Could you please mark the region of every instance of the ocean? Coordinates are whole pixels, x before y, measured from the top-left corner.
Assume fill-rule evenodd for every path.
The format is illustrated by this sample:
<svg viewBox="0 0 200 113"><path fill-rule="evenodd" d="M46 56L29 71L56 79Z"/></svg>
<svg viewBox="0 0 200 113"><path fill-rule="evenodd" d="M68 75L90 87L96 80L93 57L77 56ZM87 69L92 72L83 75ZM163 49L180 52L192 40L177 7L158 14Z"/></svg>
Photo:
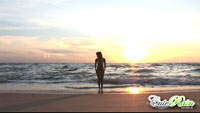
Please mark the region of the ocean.
<svg viewBox="0 0 200 113"><path fill-rule="evenodd" d="M97 78L95 72L93 63L84 63L80 64L72 63L0 63L0 92L33 92L40 93L44 92L53 93L89 93L98 91ZM126 91L125 89L133 87L135 88L148 89L163 89L189 88L200 88L200 63L148 63L128 64L124 63L120 64L109 63L107 66L104 79L104 93L122 93Z"/></svg>

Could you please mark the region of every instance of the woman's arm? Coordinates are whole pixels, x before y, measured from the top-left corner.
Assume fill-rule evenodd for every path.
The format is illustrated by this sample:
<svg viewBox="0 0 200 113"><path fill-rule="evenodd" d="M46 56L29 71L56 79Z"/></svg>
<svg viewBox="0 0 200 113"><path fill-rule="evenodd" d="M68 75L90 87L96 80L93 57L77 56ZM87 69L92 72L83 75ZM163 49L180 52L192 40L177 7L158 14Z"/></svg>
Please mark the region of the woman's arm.
<svg viewBox="0 0 200 113"><path fill-rule="evenodd" d="M104 59L104 72L106 69L106 59Z"/></svg>
<svg viewBox="0 0 200 113"><path fill-rule="evenodd" d="M97 58L95 61L95 73L97 70L96 65L97 67L96 63L97 65Z"/></svg>

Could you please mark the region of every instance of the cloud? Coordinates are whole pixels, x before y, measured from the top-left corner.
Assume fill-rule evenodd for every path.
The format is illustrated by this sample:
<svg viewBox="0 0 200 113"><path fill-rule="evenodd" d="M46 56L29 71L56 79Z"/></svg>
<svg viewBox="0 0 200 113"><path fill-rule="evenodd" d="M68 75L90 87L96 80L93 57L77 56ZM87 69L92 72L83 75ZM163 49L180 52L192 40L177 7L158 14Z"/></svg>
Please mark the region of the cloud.
<svg viewBox="0 0 200 113"><path fill-rule="evenodd" d="M0 30L3 31L17 31L15 30L19 31L24 30L22 31L26 30L24 31L31 30L41 30L45 28L37 27L31 27L17 26L5 26L1 27L0 25Z"/></svg>
<svg viewBox="0 0 200 113"><path fill-rule="evenodd" d="M73 37L57 38L53 38L45 40L40 40L42 39L38 37L34 37L14 36L0 36L0 62L51 62L84 62L92 60L93 58L92 54L94 54L94 50L92 45L93 45L91 41L82 37ZM86 57L86 56L90 59L80 59L80 57ZM88 43L89 44L91 45L89 47Z"/></svg>
<svg viewBox="0 0 200 113"><path fill-rule="evenodd" d="M19 8L32 8L44 5L56 5L60 4L64 2L67 3L71 1L72 0L10 0L12 1L5 0L1 0L1 4L2 8L7 8L5 7L10 8L16 9Z"/></svg>
<svg viewBox="0 0 200 113"><path fill-rule="evenodd" d="M8 33L7 35L16 35L21 36L24 34L29 34L25 32L28 30L38 30L36 31L38 32L33 35L37 36L40 34L41 34L45 35L44 30L46 30L51 31L50 33L52 34L52 30L54 34L58 34L59 34L61 30L63 35L65 30L66 33L66 29L60 29L59 26L56 25L56 20L51 17L48 16L52 16L50 15L55 14L54 9L56 12L56 7L58 7L63 4L67 5L71 0L10 0L12 1L5 0L1 0L0 9L0 18L1 16L0 25L0 35ZM20 34L16 33L16 31L22 32ZM38 33L40 29L42 33ZM29 33L32 34L34 33Z"/></svg>
<svg viewBox="0 0 200 113"><path fill-rule="evenodd" d="M69 2L72 0L26 0L28 4L29 3L37 5L40 4L46 4L55 5L60 4L64 2Z"/></svg>
<svg viewBox="0 0 200 113"><path fill-rule="evenodd" d="M81 51L75 51L62 49L39 49L42 51L48 53L62 54L68 54L81 53Z"/></svg>
<svg viewBox="0 0 200 113"><path fill-rule="evenodd" d="M108 55L112 57L119 55L122 48L121 47L116 41L116 37L114 40L109 39L105 40L101 38L87 37L59 37L61 38L56 37L44 39L42 37L38 37L12 36L0 36L0 62L93 62L95 58L95 53L98 51L102 51L104 54L104 56Z"/></svg>
<svg viewBox="0 0 200 113"><path fill-rule="evenodd" d="M6 54L11 55L16 54L16 52L6 51L1 51L0 50L1 54Z"/></svg>

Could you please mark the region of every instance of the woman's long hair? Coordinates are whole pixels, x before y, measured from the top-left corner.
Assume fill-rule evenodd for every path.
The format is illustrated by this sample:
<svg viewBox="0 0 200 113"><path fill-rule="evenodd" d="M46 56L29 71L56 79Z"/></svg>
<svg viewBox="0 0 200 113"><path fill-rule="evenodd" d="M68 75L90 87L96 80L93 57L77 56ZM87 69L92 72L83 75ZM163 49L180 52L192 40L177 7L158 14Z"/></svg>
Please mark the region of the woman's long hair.
<svg viewBox="0 0 200 113"><path fill-rule="evenodd" d="M103 58L102 53L101 52L97 52L96 54L98 58L98 59Z"/></svg>

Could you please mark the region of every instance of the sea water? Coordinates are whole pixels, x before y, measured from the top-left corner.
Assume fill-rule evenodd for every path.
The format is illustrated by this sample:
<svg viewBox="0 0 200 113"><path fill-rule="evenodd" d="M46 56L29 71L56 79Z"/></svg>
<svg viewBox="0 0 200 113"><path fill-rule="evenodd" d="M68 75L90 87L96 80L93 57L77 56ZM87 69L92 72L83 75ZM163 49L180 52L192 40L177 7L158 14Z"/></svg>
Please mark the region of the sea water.
<svg viewBox="0 0 200 113"><path fill-rule="evenodd" d="M97 79L93 63L77 63L79 64L71 63L0 63L0 92L26 92L30 91L38 93L40 92L59 93L74 93L95 92L98 90ZM131 87L147 89L153 89L160 88L158 89L172 88L187 88L189 89L194 87L198 89L200 85L200 63L161 63L127 64L113 64L111 63L107 65L104 80L104 92L106 93L112 92L117 93L121 93L127 90L123 90Z"/></svg>

